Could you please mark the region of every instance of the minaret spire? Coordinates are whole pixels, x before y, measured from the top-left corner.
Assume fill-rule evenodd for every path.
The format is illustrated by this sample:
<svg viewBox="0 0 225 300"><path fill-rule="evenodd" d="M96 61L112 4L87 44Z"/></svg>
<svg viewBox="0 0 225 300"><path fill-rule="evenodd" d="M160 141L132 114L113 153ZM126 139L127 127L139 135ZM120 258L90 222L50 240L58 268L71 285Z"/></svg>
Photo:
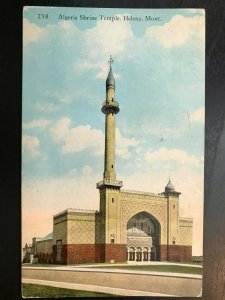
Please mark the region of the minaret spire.
<svg viewBox="0 0 225 300"><path fill-rule="evenodd" d="M110 66L109 72L107 77L106 84L106 94L107 92L107 88L111 87L114 88L115 91L115 81L114 76L112 70L112 65L114 62L114 60L113 60L111 55L110 54L110 58L108 62Z"/></svg>
<svg viewBox="0 0 225 300"><path fill-rule="evenodd" d="M111 54L108 62L110 67L108 75L106 81L106 101L104 101L102 107L102 111L105 115L105 150L104 165L103 182L97 184L97 187L100 188L100 185L110 185L116 187L122 187L122 182L116 180L115 161L115 116L119 111L119 104L115 100L115 81L114 76L112 70L112 65L113 61Z"/></svg>

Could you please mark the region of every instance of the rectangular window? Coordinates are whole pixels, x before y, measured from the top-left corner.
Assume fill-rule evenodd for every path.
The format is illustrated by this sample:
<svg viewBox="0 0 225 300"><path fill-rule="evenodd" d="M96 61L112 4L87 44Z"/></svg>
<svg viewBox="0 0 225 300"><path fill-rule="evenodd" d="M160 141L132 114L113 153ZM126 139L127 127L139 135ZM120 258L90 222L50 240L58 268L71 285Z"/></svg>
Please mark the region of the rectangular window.
<svg viewBox="0 0 225 300"><path fill-rule="evenodd" d="M111 244L114 244L114 238L111 238Z"/></svg>
<svg viewBox="0 0 225 300"><path fill-rule="evenodd" d="M112 198L112 203L114 203L114 198Z"/></svg>

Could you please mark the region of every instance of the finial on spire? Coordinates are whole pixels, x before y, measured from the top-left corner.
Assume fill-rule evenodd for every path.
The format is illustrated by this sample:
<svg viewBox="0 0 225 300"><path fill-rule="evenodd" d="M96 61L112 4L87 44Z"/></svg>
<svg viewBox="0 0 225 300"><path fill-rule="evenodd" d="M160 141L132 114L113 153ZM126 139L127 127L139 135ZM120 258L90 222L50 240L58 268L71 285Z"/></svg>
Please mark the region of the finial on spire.
<svg viewBox="0 0 225 300"><path fill-rule="evenodd" d="M114 61L112 57L112 55L110 55L110 58L108 62L110 66L111 69L111 65L115 62Z"/></svg>
<svg viewBox="0 0 225 300"><path fill-rule="evenodd" d="M112 70L111 66L114 61L112 57L112 55L110 55L110 58L108 62L110 66L110 67L108 75L106 82L106 87L108 87L106 88L111 87L115 88L115 81Z"/></svg>

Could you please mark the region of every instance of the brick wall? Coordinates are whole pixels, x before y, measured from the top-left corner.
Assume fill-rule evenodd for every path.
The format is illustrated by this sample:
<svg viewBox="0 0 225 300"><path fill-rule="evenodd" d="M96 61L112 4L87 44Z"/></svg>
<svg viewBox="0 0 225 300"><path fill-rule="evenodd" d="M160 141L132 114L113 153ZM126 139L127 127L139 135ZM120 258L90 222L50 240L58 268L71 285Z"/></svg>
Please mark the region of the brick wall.
<svg viewBox="0 0 225 300"><path fill-rule="evenodd" d="M110 260L114 260L116 262L123 262L127 261L127 253L126 244L106 244L105 247L105 260L106 262L110 262Z"/></svg>
<svg viewBox="0 0 225 300"><path fill-rule="evenodd" d="M126 244L95 244L67 244L62 246L62 251L61 260L56 262L56 245L53 246L53 261L51 256L50 261L56 264L72 264L83 263L106 262L110 262L112 259L116 262L123 262L127 261L127 255ZM188 262L192 261L192 246L169 245L168 250L168 259L167 256L167 245L161 245L159 251L159 255L157 255L157 260L161 261ZM41 261L45 262L46 258L40 256Z"/></svg>
<svg viewBox="0 0 225 300"><path fill-rule="evenodd" d="M167 245L160 245L160 256L159 261L167 261Z"/></svg>
<svg viewBox="0 0 225 300"><path fill-rule="evenodd" d="M160 248L160 260L162 261L166 261L183 262L191 262L192 260L192 246L171 245L168 246L168 251L167 249L167 245L161 245ZM168 252L168 258L167 255L167 250Z"/></svg>
<svg viewBox="0 0 225 300"><path fill-rule="evenodd" d="M61 260L59 261L56 260L56 245L53 246L53 263L58 264L70 264L85 263L106 262L110 262L112 259L116 262L124 262L127 260L127 256L126 245L110 244L105 245L103 244L66 244L62 246L62 251Z"/></svg>
<svg viewBox="0 0 225 300"><path fill-rule="evenodd" d="M93 244L68 244L63 246L66 248L67 254L67 264L80 263L94 263L95 261L95 245Z"/></svg>

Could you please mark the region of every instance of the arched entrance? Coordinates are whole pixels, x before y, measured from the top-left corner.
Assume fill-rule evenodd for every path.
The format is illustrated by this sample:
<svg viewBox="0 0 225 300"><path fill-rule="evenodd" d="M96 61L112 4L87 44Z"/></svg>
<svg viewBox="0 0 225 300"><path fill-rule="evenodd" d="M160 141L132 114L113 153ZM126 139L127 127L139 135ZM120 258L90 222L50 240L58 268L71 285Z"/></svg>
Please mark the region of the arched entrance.
<svg viewBox="0 0 225 300"><path fill-rule="evenodd" d="M130 261L142 262L153 261L159 260L159 252L160 230L160 225L156 218L155 218L150 214L144 211L139 213L138 213L129 219L127 225L127 260Z"/></svg>

